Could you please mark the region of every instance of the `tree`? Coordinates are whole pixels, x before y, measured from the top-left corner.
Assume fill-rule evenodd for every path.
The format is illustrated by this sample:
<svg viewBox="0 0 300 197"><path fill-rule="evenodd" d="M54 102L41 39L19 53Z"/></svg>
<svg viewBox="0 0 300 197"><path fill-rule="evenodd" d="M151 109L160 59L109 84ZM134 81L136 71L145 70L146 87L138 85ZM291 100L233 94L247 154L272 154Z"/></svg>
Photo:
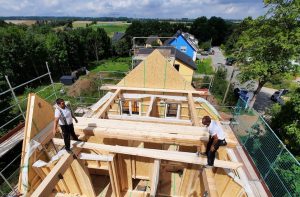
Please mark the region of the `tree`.
<svg viewBox="0 0 300 197"><path fill-rule="evenodd" d="M272 78L276 77L281 78L284 74L292 72L295 70L295 66L290 63L291 60L296 58L300 53L299 47L300 39L299 17L300 10L299 5L299 1L269 0L270 1L265 1L266 5L270 7L268 14L248 22L249 28L242 33L239 38L236 47L238 52L237 57L241 72L239 76L242 82L250 80L256 80L258 84L257 88L254 92L254 95L249 105L252 108L258 94L265 83L269 82Z"/></svg>
<svg viewBox="0 0 300 197"><path fill-rule="evenodd" d="M191 34L193 34L199 41L200 42L206 42L210 40L211 40L213 46L218 46L224 43L226 38L230 35L231 31L231 25L230 23L226 23L222 18L213 16L209 19L208 19L204 16L197 18L192 24L190 30Z"/></svg>
<svg viewBox="0 0 300 197"><path fill-rule="evenodd" d="M225 53L228 55L232 55L233 52L235 52L235 45L238 40L238 39L243 32L249 28L249 24L253 19L251 17L247 17L233 29L233 31L228 38L225 43Z"/></svg>
<svg viewBox="0 0 300 197"><path fill-rule="evenodd" d="M128 56L129 54L130 46L126 40L124 39L122 39L113 44L112 48L113 48L114 53L118 56Z"/></svg>
<svg viewBox="0 0 300 197"><path fill-rule="evenodd" d="M292 95L289 101L287 101L285 105L281 107L277 105L275 105L272 116L271 125L271 126L276 132L283 141L288 147L296 156L300 157L300 124L299 120L300 114L300 88L298 88Z"/></svg>

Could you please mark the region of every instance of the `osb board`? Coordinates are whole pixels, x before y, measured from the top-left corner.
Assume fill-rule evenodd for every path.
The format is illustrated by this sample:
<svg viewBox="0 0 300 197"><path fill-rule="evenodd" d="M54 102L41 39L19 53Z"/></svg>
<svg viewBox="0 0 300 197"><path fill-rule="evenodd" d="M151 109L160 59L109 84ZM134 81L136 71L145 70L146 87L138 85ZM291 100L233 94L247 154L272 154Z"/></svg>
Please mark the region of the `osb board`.
<svg viewBox="0 0 300 197"><path fill-rule="evenodd" d="M161 166L160 171L159 183L158 184L157 192L159 195L174 196L178 196L179 192L179 188L181 180L182 174L181 175L182 169L170 166Z"/></svg>
<svg viewBox="0 0 300 197"><path fill-rule="evenodd" d="M132 167L133 168L132 171L135 172L135 177L140 178L138 177L143 178L149 180L149 179L152 175L152 171L154 159L149 158L139 157L133 156L132 159L133 164Z"/></svg>
<svg viewBox="0 0 300 197"><path fill-rule="evenodd" d="M200 166L194 165L188 165L188 167L184 168L180 184L179 191L178 195L181 196L203 196L203 195L205 191L203 180L201 173L202 168L201 170Z"/></svg>
<svg viewBox="0 0 300 197"><path fill-rule="evenodd" d="M133 87L156 88L170 89L189 90L195 90L190 84L190 82L186 81L183 77L167 60L158 50L154 50L151 54L134 69L116 85L120 86Z"/></svg>
<svg viewBox="0 0 300 197"><path fill-rule="evenodd" d="M238 194L242 191L240 190L245 190L242 187L231 178L227 186L221 196L223 197L232 196L238 196Z"/></svg>
<svg viewBox="0 0 300 197"><path fill-rule="evenodd" d="M24 163L24 157L26 153L27 147L31 139L33 138L49 124L54 118L54 111L52 106L48 103L36 95L31 93L28 96L25 127L24 132L24 137L22 151L21 168L21 170ZM35 161L33 156L29 160L28 178L29 186L32 186L31 181L38 175L32 170L31 166ZM23 190L24 188L21 182L22 178L22 173L20 173L19 179L19 183L18 187L20 191L24 192ZM30 187L29 189L29 193L31 193L32 189Z"/></svg>
<svg viewBox="0 0 300 197"><path fill-rule="evenodd" d="M222 195L228 184L231 178L229 177L223 169L219 168L218 168L215 174L214 179L215 177L215 182L217 187L217 191L219 195L219 196L223 196Z"/></svg>

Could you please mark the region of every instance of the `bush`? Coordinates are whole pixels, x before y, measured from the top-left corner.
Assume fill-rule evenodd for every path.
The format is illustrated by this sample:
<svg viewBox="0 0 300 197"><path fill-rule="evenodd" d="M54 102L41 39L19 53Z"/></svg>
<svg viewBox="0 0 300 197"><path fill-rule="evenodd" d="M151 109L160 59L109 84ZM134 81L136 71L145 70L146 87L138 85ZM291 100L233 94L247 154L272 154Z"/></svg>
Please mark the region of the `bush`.
<svg viewBox="0 0 300 197"><path fill-rule="evenodd" d="M218 69L214 76L213 85L212 83L211 91L212 93L218 101L220 103L221 103L223 99L228 85L228 81L226 80L227 70L225 69L219 68L221 69ZM229 89L226 100L225 105L235 105L237 101L237 99L234 94L233 89L234 89L232 83L229 88Z"/></svg>

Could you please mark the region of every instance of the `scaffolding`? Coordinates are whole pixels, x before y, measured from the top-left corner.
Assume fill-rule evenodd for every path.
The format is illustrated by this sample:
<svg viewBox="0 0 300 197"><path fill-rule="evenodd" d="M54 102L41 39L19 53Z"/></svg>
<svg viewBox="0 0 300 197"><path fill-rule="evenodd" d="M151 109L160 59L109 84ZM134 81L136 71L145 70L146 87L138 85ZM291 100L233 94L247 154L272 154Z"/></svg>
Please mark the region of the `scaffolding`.
<svg viewBox="0 0 300 197"><path fill-rule="evenodd" d="M273 196L277 197L286 196L300 196L299 183L299 177L300 163L286 147L260 114L253 109L246 108L246 101L239 99L237 105L233 110L233 114L234 120L231 126L241 144L251 158L253 163L258 170L262 181L265 182Z"/></svg>

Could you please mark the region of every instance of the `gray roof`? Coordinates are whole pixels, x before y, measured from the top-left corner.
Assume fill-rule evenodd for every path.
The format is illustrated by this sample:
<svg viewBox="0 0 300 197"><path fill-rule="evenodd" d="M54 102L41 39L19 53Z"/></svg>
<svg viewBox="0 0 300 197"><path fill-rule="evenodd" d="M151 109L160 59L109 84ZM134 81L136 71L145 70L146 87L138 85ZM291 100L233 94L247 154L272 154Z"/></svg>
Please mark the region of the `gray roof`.
<svg viewBox="0 0 300 197"><path fill-rule="evenodd" d="M126 33L120 32L115 32L112 38L112 43L114 43L120 40L125 34Z"/></svg>
<svg viewBox="0 0 300 197"><path fill-rule="evenodd" d="M194 70L197 70L197 65L195 63L189 56L177 49L172 47L172 48L168 50L171 50L171 54L174 54L175 52L175 59L183 63L188 66ZM140 48L137 54L140 55L148 55L154 51L154 49L152 48Z"/></svg>
<svg viewBox="0 0 300 197"><path fill-rule="evenodd" d="M192 34L182 32L179 30L176 32L177 33L172 36L175 37L175 38L171 38L165 41L164 44L165 45L170 45L172 41L176 38L180 35L182 35L182 36L192 47L193 49L194 47L195 51L198 51L199 49L196 43L194 42L198 39L192 38L194 39L190 39L190 35Z"/></svg>
<svg viewBox="0 0 300 197"><path fill-rule="evenodd" d="M150 35L147 39L145 43L147 44L151 44L159 39L157 35Z"/></svg>

